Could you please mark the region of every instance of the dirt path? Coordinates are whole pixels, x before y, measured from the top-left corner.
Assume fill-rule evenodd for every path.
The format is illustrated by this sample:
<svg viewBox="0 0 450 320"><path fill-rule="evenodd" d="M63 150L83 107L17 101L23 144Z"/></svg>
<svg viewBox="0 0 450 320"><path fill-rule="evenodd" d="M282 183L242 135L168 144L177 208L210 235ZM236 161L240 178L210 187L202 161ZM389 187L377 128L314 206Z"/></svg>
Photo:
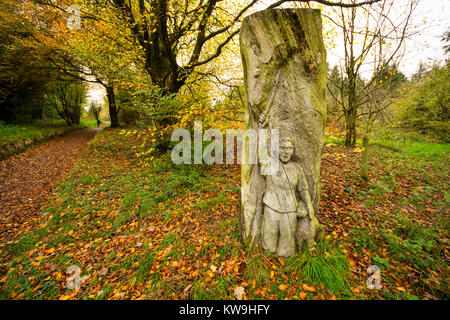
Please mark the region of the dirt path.
<svg viewBox="0 0 450 320"><path fill-rule="evenodd" d="M100 129L85 129L59 137L19 154L6 159L0 162L0 243L12 241L24 231L29 229L36 220L40 208L52 193L57 183L66 177L77 160L82 151Z"/></svg>

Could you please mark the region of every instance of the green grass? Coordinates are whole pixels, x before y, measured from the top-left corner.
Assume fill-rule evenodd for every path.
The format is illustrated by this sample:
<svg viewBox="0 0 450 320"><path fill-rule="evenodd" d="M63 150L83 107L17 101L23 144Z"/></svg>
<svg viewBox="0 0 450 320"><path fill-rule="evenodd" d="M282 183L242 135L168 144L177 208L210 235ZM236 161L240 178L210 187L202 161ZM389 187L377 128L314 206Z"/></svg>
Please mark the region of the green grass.
<svg viewBox="0 0 450 320"><path fill-rule="evenodd" d="M367 228L360 228L351 230L351 236L352 241L360 253L362 253L362 248L374 251L378 248L378 245L376 241L376 231L371 228L365 227Z"/></svg>
<svg viewBox="0 0 450 320"><path fill-rule="evenodd" d="M352 294L349 290L350 286L349 280L350 274L350 266L347 260L343 254L339 249L331 247L329 243L325 241L319 241L316 246L313 252L307 249L304 250L291 257L287 261L287 265L291 267L297 274L302 275L302 278L307 281L316 285L322 284L333 293L337 295L348 295Z"/></svg>
<svg viewBox="0 0 450 320"><path fill-rule="evenodd" d="M370 144L376 144L400 151L410 156L419 157L423 157L443 160L448 159L448 155L450 152L450 145L448 144L429 143L418 141L408 140L402 141L404 140L373 140Z"/></svg>
<svg viewBox="0 0 450 320"><path fill-rule="evenodd" d="M246 264L246 268L247 278L251 281L255 281L256 285L260 286L264 286L268 282L269 274L269 270L267 266L262 259L263 259L262 254L255 250L250 250L247 257Z"/></svg>
<svg viewBox="0 0 450 320"><path fill-rule="evenodd" d="M423 158L429 158L439 160L448 160L448 156L450 153L450 144L431 142L435 140L426 139L422 136L408 134L390 129L386 129L381 131L371 133L369 136L369 145L377 145L394 151L403 153L409 156ZM325 139L325 144L344 145L344 139L340 137L328 136ZM362 140L357 138L356 144L360 146L362 145Z"/></svg>
<svg viewBox="0 0 450 320"><path fill-rule="evenodd" d="M17 125L5 125L0 123L0 144L9 143L14 143L27 140L32 140L39 136L46 136L52 132L62 132L66 127L64 121L57 121L47 122L37 121L31 124Z"/></svg>
<svg viewBox="0 0 450 320"><path fill-rule="evenodd" d="M23 141L29 140L33 141L40 136L45 137L49 134L53 132L59 133L64 131L68 129L67 125L63 120L43 121L37 120L30 124L14 125L15 124L7 125L0 123L0 145L7 143L17 143ZM79 128L84 127L93 128L97 127L96 120L81 120L79 126L75 126L75 128Z"/></svg>
<svg viewBox="0 0 450 320"><path fill-rule="evenodd" d="M87 119L84 119L80 120L80 126L86 127L89 128L96 128L97 126L97 121L95 120ZM101 123L105 124L104 122Z"/></svg>

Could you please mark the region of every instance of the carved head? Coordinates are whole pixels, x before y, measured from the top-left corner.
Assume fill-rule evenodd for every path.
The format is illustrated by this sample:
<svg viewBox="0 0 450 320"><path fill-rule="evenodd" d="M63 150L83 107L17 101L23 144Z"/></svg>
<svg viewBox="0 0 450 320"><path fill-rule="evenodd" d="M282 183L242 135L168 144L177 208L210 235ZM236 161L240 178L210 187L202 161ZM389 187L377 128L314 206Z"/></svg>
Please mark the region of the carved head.
<svg viewBox="0 0 450 320"><path fill-rule="evenodd" d="M290 161L294 152L294 144L292 139L288 137L287 138L283 138L280 143L279 154L280 152L280 160L284 163L286 163Z"/></svg>

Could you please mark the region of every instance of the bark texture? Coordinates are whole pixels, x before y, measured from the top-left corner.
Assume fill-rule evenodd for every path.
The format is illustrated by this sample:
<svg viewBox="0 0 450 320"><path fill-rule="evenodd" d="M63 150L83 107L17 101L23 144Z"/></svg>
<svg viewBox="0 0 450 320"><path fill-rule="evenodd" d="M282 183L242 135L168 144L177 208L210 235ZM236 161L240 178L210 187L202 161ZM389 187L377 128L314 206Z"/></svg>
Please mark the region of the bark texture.
<svg viewBox="0 0 450 320"><path fill-rule="evenodd" d="M240 41L245 87L247 92L246 129L261 129L260 116L264 114L268 130L278 129L280 133L280 141L286 137L292 138L294 145L294 153L291 161L300 165L303 170L309 189L310 198L314 209L314 215L318 212L320 192L319 176L321 155L324 139L324 132L326 117L326 53L322 37L321 10L311 9L271 9L258 12L245 18L240 33ZM260 174L259 164L242 164L241 214L240 219L242 240L250 246L261 242L261 234L264 211L263 197L266 187L265 177ZM321 228L315 216L309 220L298 220L301 229L296 232L303 234L308 243L312 243L311 237L316 237ZM248 146L248 141L244 140L244 151Z"/></svg>
<svg viewBox="0 0 450 320"><path fill-rule="evenodd" d="M110 125L111 128L115 128L120 127L118 116L119 111L116 104L114 88L111 86L107 86L106 89L108 102L110 119L111 122Z"/></svg>

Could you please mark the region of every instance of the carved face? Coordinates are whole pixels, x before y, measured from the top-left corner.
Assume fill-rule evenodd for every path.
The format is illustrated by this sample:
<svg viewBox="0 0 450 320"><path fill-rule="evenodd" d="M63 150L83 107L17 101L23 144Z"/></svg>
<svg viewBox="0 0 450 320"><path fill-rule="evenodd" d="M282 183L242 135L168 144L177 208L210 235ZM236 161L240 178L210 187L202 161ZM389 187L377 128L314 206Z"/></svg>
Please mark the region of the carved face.
<svg viewBox="0 0 450 320"><path fill-rule="evenodd" d="M280 144L280 160L284 163L286 163L290 161L292 157L294 151L294 147L292 142L289 140L287 140L283 139Z"/></svg>

